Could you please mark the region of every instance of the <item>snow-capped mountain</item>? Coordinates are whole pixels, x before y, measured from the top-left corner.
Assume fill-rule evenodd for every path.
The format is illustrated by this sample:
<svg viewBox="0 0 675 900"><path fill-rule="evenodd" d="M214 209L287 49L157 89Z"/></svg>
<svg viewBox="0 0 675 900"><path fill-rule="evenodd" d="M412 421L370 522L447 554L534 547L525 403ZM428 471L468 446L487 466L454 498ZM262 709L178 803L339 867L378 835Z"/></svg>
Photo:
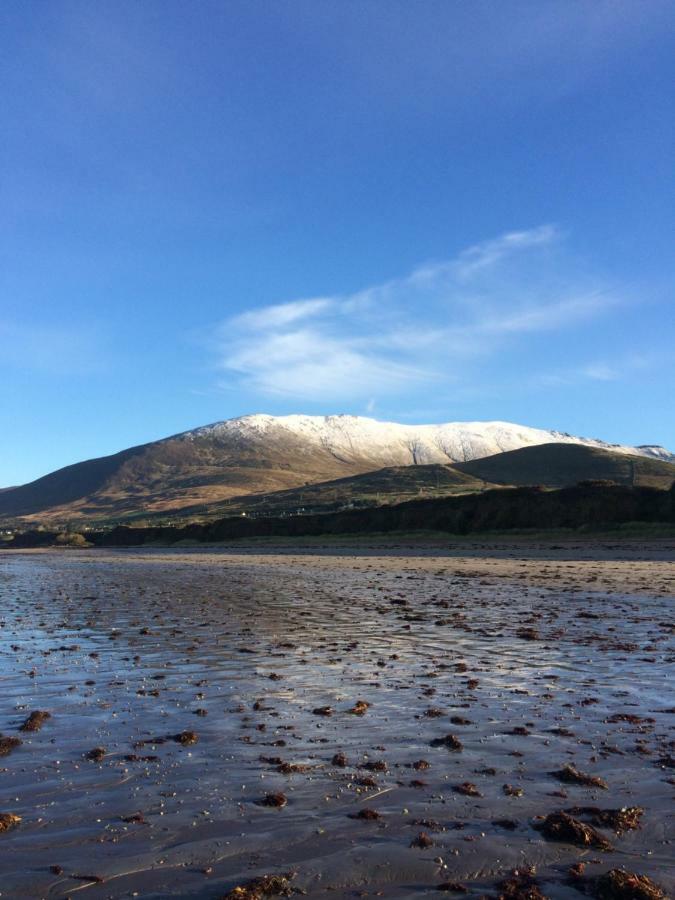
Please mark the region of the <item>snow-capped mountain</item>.
<svg viewBox="0 0 675 900"><path fill-rule="evenodd" d="M18 516L67 521L74 518L109 519L179 510L201 512L211 504L237 496L268 493L362 474L387 467L463 463L509 451L551 443L576 444L673 463L675 456L660 446L647 445L639 447L623 446L505 422L459 422L436 425L407 425L348 415L318 416L291 415L278 417L260 414L227 420L104 457L72 465L25 485L0 492L0 516L5 518Z"/></svg>
<svg viewBox="0 0 675 900"><path fill-rule="evenodd" d="M249 442L264 442L268 444L293 438L303 441L309 448L326 451L339 460L373 459L381 466L463 462L529 446L551 443L568 443L596 447L617 452L648 456L670 461L675 457L663 447L647 445L637 447L613 444L597 439L577 437L562 432L545 430L500 421L478 422L452 422L443 424L409 425L350 415L311 416L299 415L277 416L257 414L227 420L184 433L181 437L196 440L207 436L227 441L234 438Z"/></svg>

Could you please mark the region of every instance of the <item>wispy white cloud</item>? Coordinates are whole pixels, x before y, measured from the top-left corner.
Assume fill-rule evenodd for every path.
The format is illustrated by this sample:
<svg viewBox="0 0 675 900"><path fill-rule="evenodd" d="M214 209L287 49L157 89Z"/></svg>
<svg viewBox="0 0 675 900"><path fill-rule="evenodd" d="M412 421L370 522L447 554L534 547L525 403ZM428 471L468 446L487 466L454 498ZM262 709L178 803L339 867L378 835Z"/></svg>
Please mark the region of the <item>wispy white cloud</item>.
<svg viewBox="0 0 675 900"><path fill-rule="evenodd" d="M587 378L598 381L615 381L619 376L618 371L613 367L605 363L600 362L596 362L588 365L582 370L582 374Z"/></svg>
<svg viewBox="0 0 675 900"><path fill-rule="evenodd" d="M240 314L231 320L232 324L238 327L246 329L276 329L325 313L335 306L335 301L330 298L314 298L312 299L303 299L261 308Z"/></svg>
<svg viewBox="0 0 675 900"><path fill-rule="evenodd" d="M361 396L365 393L390 392L431 374L406 362L400 362L385 355L369 352L363 341L355 336L331 337L321 326L284 331L261 331L241 336L227 351L220 366L227 371L237 373L258 390L268 395L285 394L299 397L320 398L340 400L350 396Z"/></svg>
<svg viewBox="0 0 675 900"><path fill-rule="evenodd" d="M452 264L459 280L467 280L482 270L493 266L505 257L520 251L552 243L559 238L559 231L554 225L548 224L530 230L509 232L496 239L486 241L470 247L460 253L456 261Z"/></svg>
<svg viewBox="0 0 675 900"><path fill-rule="evenodd" d="M246 311L223 322L216 335L219 371L230 387L233 381L263 395L284 395L309 400L373 403L373 397L401 394L424 385L455 384L465 377L471 360L493 360L514 342L536 340L547 334L573 328L601 315L621 300L615 292L581 274L574 260L562 253L563 235L553 224L528 230L514 231L463 250L453 258L422 265L407 275L349 294L294 300Z"/></svg>
<svg viewBox="0 0 675 900"><path fill-rule="evenodd" d="M546 387L565 387L577 385L581 385L585 382L615 382L645 370L655 368L658 363L656 358L651 358L639 353L631 352L616 355L612 357L587 361L580 364L545 373L539 373L534 377L533 382Z"/></svg>
<svg viewBox="0 0 675 900"><path fill-rule="evenodd" d="M597 290L589 293L570 297L551 303L527 308L481 323L478 329L486 333L523 333L554 330L575 323L604 311L619 301L606 290Z"/></svg>

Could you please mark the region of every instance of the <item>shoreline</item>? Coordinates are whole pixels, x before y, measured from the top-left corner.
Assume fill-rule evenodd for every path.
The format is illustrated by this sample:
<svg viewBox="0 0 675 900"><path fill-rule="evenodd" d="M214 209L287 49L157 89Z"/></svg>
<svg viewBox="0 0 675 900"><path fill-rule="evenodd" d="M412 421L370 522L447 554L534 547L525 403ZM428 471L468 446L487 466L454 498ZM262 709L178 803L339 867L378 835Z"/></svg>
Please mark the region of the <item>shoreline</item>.
<svg viewBox="0 0 675 900"><path fill-rule="evenodd" d="M411 545L402 541L371 544L332 542L259 543L156 547L149 546L112 548L37 548L9 550L0 555L0 560L24 557L64 559L83 565L121 561L213 567L249 566L255 569L272 569L306 562L311 566L339 571L352 568L364 571L376 562L398 570L413 565L426 574L442 563L456 575L486 579L496 585L503 581L518 581L549 588L561 581L570 589L594 593L629 593L654 596L675 596L675 543L665 540L661 542L570 541L566 542L448 542L446 546L418 543Z"/></svg>

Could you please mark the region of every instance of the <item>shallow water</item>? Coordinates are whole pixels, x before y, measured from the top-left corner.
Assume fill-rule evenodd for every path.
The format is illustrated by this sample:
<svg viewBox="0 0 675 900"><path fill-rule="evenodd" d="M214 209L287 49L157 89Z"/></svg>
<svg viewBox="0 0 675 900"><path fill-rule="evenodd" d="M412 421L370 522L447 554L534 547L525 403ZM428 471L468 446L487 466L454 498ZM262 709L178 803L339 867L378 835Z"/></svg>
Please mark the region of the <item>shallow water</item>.
<svg viewBox="0 0 675 900"><path fill-rule="evenodd" d="M675 772L658 761L674 754L672 669L675 656L671 597L581 591L559 580L545 587L514 579L459 574L447 560L396 559L234 558L218 555L156 553L29 554L0 556L0 733L22 737L23 744L0 760L0 811L22 816L20 827L0 835L1 897L222 897L233 885L264 873L296 870L295 883L311 897L420 897L443 881L461 881L473 897L491 890L512 868L534 865L542 892L553 898L582 896L565 880L571 864L586 860L589 877L619 865L651 876L672 894L675 888L672 816ZM642 829L619 836L603 831L616 847L609 854L548 841L534 827L538 816L577 805L645 807ZM568 762L607 781L609 790L562 784L550 774ZM52 713L39 733L19 732L19 726L33 709ZM462 741L462 752L429 746L431 741L451 732ZM258 804L267 792L284 792L288 802L281 810ZM308 768L292 775L278 772L274 758ZM185 747L171 738L186 730L197 732L198 742ZM372 823L349 817L365 807L382 814ZM481 796L465 796L452 789L463 782L473 782ZM615 714L637 714L650 722L606 721ZM435 843L423 849L409 845L424 830ZM358 699L371 704L362 717L348 711ZM500 818L518 822L511 832L491 823ZM85 758L97 746L107 751L99 762ZM345 769L331 764L338 751L349 758ZM521 797L505 795L505 783L523 789ZM533 641L516 635L521 628L537 629ZM362 768L373 761L386 763L386 772ZM313 709L330 705L332 716L315 715ZM373 788L357 784L364 777L375 779ZM420 771L410 766L421 759L430 765ZM412 822L434 819L437 829Z"/></svg>

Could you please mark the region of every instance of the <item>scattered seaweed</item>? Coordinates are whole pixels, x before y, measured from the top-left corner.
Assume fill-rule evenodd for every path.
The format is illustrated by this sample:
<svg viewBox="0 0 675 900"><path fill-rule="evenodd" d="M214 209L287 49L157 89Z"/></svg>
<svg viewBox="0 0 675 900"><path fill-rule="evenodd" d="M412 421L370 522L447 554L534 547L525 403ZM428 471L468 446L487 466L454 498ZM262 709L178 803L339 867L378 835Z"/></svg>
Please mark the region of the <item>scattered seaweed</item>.
<svg viewBox="0 0 675 900"><path fill-rule="evenodd" d="M120 817L122 821L127 824L147 824L147 823L142 812L138 812L127 816Z"/></svg>
<svg viewBox="0 0 675 900"><path fill-rule="evenodd" d="M456 793L467 796L476 797L482 797L482 795L474 783L468 782L463 783L454 785L452 790Z"/></svg>
<svg viewBox="0 0 675 900"><path fill-rule="evenodd" d="M564 811L573 816L585 816L590 817L591 822L597 826L610 828L619 835L627 831L640 829L641 819L644 813L644 809L640 807L625 807L617 809L603 809L596 807L586 807L576 806Z"/></svg>
<svg viewBox="0 0 675 900"><path fill-rule="evenodd" d="M386 761L382 760L370 760L362 764L361 768L365 769L369 771L382 772L386 772L388 768Z"/></svg>
<svg viewBox="0 0 675 900"><path fill-rule="evenodd" d="M199 739L196 732L188 730L185 730L174 735L172 740L184 746L188 746L196 744Z"/></svg>
<svg viewBox="0 0 675 900"><path fill-rule="evenodd" d="M461 741L453 734L448 734L444 736L430 740L430 746L435 747L444 747L452 751L462 751L463 745Z"/></svg>
<svg viewBox="0 0 675 900"><path fill-rule="evenodd" d="M611 843L593 827L584 823L563 811L548 814L538 827L548 840L560 841L583 847L592 847L606 852L612 849Z"/></svg>
<svg viewBox="0 0 675 900"><path fill-rule="evenodd" d="M23 743L18 737L0 735L0 756L4 756L9 754L15 749Z"/></svg>
<svg viewBox="0 0 675 900"><path fill-rule="evenodd" d="M12 813L0 813L0 833L10 830L18 826L21 821L21 817Z"/></svg>
<svg viewBox="0 0 675 900"><path fill-rule="evenodd" d="M310 770L312 766L297 763L281 762L277 765L276 769L279 773L287 775L304 773Z"/></svg>
<svg viewBox="0 0 675 900"><path fill-rule="evenodd" d="M567 783L600 788L605 790L608 789L608 785L602 778L579 771L574 765L567 763L561 769L551 773L555 777L562 782Z"/></svg>
<svg viewBox="0 0 675 900"><path fill-rule="evenodd" d="M516 786L508 784L503 784L502 789L503 793L507 796L519 797L523 796L524 792L523 788Z"/></svg>
<svg viewBox="0 0 675 900"><path fill-rule="evenodd" d="M106 749L102 747L96 747L86 753L85 756L88 759L95 762L99 762L103 760L106 755Z"/></svg>
<svg viewBox="0 0 675 900"><path fill-rule="evenodd" d="M274 808L282 808L286 806L288 801L286 795L280 792L275 792L273 793L266 793L262 799L258 803L259 805Z"/></svg>
<svg viewBox="0 0 675 900"><path fill-rule="evenodd" d="M30 713L28 717L24 721L18 730L25 732L38 732L47 720L51 718L51 713L47 711L36 710Z"/></svg>
<svg viewBox="0 0 675 900"><path fill-rule="evenodd" d="M541 891L534 877L532 871L522 871L518 869L514 869L509 877L505 879L498 884L499 893L498 900L546 900L545 895Z"/></svg>
<svg viewBox="0 0 675 900"><path fill-rule="evenodd" d="M261 875L235 887L223 896L222 900L261 900L265 897L289 897L301 892L291 884L296 872L286 872L280 875Z"/></svg>
<svg viewBox="0 0 675 900"><path fill-rule="evenodd" d="M375 821L381 819L382 815L374 809L365 807L355 813L350 813L349 818L366 821Z"/></svg>
<svg viewBox="0 0 675 900"><path fill-rule="evenodd" d="M612 869L595 879L592 888L593 895L600 900L665 900L666 892L646 875L640 875L620 869Z"/></svg>
<svg viewBox="0 0 675 900"><path fill-rule="evenodd" d="M433 840L426 832L422 831L410 842L410 847L415 848L423 849L427 849L435 844Z"/></svg>
<svg viewBox="0 0 675 900"><path fill-rule="evenodd" d="M435 820L423 818L421 819L414 819L409 822L410 825L422 827L431 831L441 832L446 830L446 827L441 823Z"/></svg>

